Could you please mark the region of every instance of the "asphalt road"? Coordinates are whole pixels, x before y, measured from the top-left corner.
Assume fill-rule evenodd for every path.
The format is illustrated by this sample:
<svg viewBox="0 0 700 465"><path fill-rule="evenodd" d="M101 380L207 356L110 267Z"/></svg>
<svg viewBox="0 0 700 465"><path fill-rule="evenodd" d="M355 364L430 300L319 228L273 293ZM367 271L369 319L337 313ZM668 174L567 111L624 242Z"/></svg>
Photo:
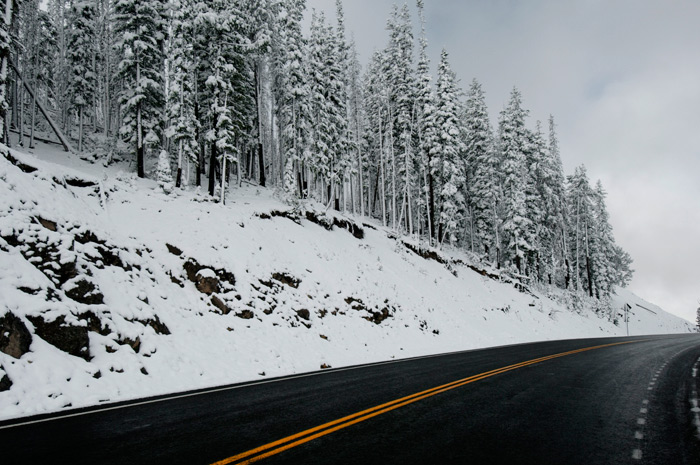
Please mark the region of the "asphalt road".
<svg viewBox="0 0 700 465"><path fill-rule="evenodd" d="M694 364L700 356L700 335L558 341L510 346L323 372L261 383L233 385L211 392L201 391L174 398L147 399L137 404L113 404L109 408L65 411L73 417L41 416L0 423L0 461L4 464L26 463L159 464L210 464L220 461L239 464L258 459L260 464L502 464L700 464L700 454L688 402Z"/></svg>

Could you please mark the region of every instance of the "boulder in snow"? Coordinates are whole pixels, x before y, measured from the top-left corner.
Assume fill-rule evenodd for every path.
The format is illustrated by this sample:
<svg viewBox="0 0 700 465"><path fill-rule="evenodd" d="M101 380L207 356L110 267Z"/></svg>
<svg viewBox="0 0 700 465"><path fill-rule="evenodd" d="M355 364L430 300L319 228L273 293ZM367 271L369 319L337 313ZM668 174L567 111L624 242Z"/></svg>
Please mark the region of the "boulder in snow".
<svg viewBox="0 0 700 465"><path fill-rule="evenodd" d="M15 358L19 358L24 354L28 352L32 341L32 337L24 322L12 313L8 312L2 317L0 317L0 351Z"/></svg>
<svg viewBox="0 0 700 465"><path fill-rule="evenodd" d="M90 360L88 330L87 326L76 326L66 323L64 316L60 316L52 321L48 322L40 315L38 316L28 316L28 318L35 327L35 333L45 341L68 354L83 358L88 361Z"/></svg>

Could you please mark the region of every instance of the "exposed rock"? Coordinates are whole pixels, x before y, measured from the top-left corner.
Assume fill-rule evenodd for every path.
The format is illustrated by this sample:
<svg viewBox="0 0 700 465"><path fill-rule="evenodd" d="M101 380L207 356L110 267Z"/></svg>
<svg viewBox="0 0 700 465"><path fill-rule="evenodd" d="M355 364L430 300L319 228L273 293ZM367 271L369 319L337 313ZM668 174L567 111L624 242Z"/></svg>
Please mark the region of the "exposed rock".
<svg viewBox="0 0 700 465"><path fill-rule="evenodd" d="M0 351L15 358L19 358L24 354L28 352L32 341L32 337L24 322L12 313L8 312L2 317L0 317Z"/></svg>
<svg viewBox="0 0 700 465"><path fill-rule="evenodd" d="M367 310L367 308L361 299L356 298L352 297L346 297L348 298L344 299L347 304L351 306L352 309L359 311Z"/></svg>
<svg viewBox="0 0 700 465"><path fill-rule="evenodd" d="M126 320L132 322L137 322L145 326L150 326L157 334L162 335L170 335L171 333L168 327L164 323L160 321L158 316L153 317L155 318L151 318L144 320L138 319Z"/></svg>
<svg viewBox="0 0 700 465"><path fill-rule="evenodd" d="M78 178L67 177L63 180L65 180L65 184L75 187L81 187L79 188L89 187L93 187L98 186L96 182Z"/></svg>
<svg viewBox="0 0 700 465"><path fill-rule="evenodd" d="M2 377L0 379L0 392L6 391L10 389L13 383L12 382L9 377L4 371L1 366L0 369L0 373L2 373Z"/></svg>
<svg viewBox="0 0 700 465"><path fill-rule="evenodd" d="M309 320L310 318L310 312L306 309L298 309L300 310L296 310L296 314L301 318L305 320Z"/></svg>
<svg viewBox="0 0 700 465"><path fill-rule="evenodd" d="M38 170L36 167L31 166L19 161L8 152L3 153L3 154L7 160L11 163L16 166L25 173L32 173Z"/></svg>
<svg viewBox="0 0 700 465"><path fill-rule="evenodd" d="M81 278L70 285L69 289L65 289L66 296L80 303L88 305L100 305L104 303L104 296L93 283L84 278Z"/></svg>
<svg viewBox="0 0 700 465"><path fill-rule="evenodd" d="M383 308L378 311L369 311L371 316L363 318L366 320L372 322L378 325L391 316L391 314L388 308Z"/></svg>
<svg viewBox="0 0 700 465"><path fill-rule="evenodd" d="M28 316L27 318L31 321L35 328L35 333L44 340L54 346L63 351L86 360L90 361L88 329L87 326L74 326L65 322L65 317L61 316L50 322L45 321L42 316Z"/></svg>
<svg viewBox="0 0 700 465"><path fill-rule="evenodd" d="M156 333L162 335L170 335L171 333L169 329L165 324L160 321L158 316L155 316L155 318L146 320L146 324L152 328L153 328Z"/></svg>
<svg viewBox="0 0 700 465"><path fill-rule="evenodd" d="M112 331L108 325L104 325L99 317L94 313L90 311L78 315L79 319L86 322L87 324L88 331L97 333L104 336L108 336Z"/></svg>
<svg viewBox="0 0 700 465"><path fill-rule="evenodd" d="M20 291L30 295L37 295L40 291L41 293L41 289L35 289L27 287L21 286L16 289L20 290Z"/></svg>
<svg viewBox="0 0 700 465"><path fill-rule="evenodd" d="M324 363L319 367L322 369L328 369L332 368L331 366L325 363Z"/></svg>
<svg viewBox="0 0 700 465"><path fill-rule="evenodd" d="M184 283L179 279L178 278L171 275L170 276L170 281L175 284L179 286L180 288L184 288Z"/></svg>
<svg viewBox="0 0 700 465"><path fill-rule="evenodd" d="M318 225L323 227L329 231L331 231L333 226L333 221L326 216L318 216L315 212L311 211L306 211L305 214L306 219Z"/></svg>
<svg viewBox="0 0 700 465"><path fill-rule="evenodd" d="M23 257L48 277L55 285L60 286L78 275L78 271L75 259L71 261L62 260L62 255L59 249L60 242L46 242L46 239L41 240L37 239L34 243L30 240L20 241L18 234L9 236L3 236L6 242L14 247L18 247Z"/></svg>
<svg viewBox="0 0 700 465"><path fill-rule="evenodd" d="M408 249L425 259L432 260L436 261L441 264L446 264L447 262L443 257L433 250L427 249L402 241L403 245Z"/></svg>
<svg viewBox="0 0 700 465"><path fill-rule="evenodd" d="M119 339L117 342L121 345L126 345L130 346L135 353L139 353L141 344L140 337L137 336L135 339L125 338Z"/></svg>
<svg viewBox="0 0 700 465"><path fill-rule="evenodd" d="M353 222L344 219L334 218L333 223L334 225L347 230L357 239L364 239L364 231L360 226Z"/></svg>
<svg viewBox="0 0 700 465"><path fill-rule="evenodd" d="M200 264L194 258L190 258L182 265L185 271L188 279L195 284L199 291L209 295L212 293L221 291L222 283L227 283L223 290L232 290L235 285L235 276L231 273L225 270L206 267ZM203 278L213 278L206 282L201 282ZM215 278L216 283L213 282Z"/></svg>
<svg viewBox="0 0 700 465"><path fill-rule="evenodd" d="M103 264L106 266L113 266L121 268L129 272L132 268L129 264L124 264L119 255L117 248L117 253L114 253L109 247L101 246L96 248L100 254L102 258Z"/></svg>
<svg viewBox="0 0 700 465"><path fill-rule="evenodd" d="M51 231L56 232L57 230L57 223L53 221L38 217L37 219L42 226L47 229Z"/></svg>
<svg viewBox="0 0 700 465"><path fill-rule="evenodd" d="M231 310L218 296L214 295L211 297L211 301L214 306L220 310L223 315L229 314Z"/></svg>
<svg viewBox="0 0 700 465"><path fill-rule="evenodd" d="M236 314L237 317L244 319L250 319L254 318L254 313L250 310L244 310Z"/></svg>
<svg viewBox="0 0 700 465"><path fill-rule="evenodd" d="M286 273L282 272L276 272L272 274L272 279L273 279L279 282L295 289L299 288L300 280ZM272 286L267 286L270 287Z"/></svg>
<svg viewBox="0 0 700 465"><path fill-rule="evenodd" d="M90 243L104 244L105 242L99 239L93 232L87 230L83 232L75 235L74 237L76 241L82 244L86 244L92 242Z"/></svg>
<svg viewBox="0 0 700 465"><path fill-rule="evenodd" d="M197 273L202 269L206 267L200 265L195 259L189 258L183 265L183 269L185 270L188 280L194 283L198 282L197 281Z"/></svg>
<svg viewBox="0 0 700 465"><path fill-rule="evenodd" d="M183 252L178 248L175 246L168 243L165 244L170 253L177 256L181 256Z"/></svg>
<svg viewBox="0 0 700 465"><path fill-rule="evenodd" d="M233 289L236 283L235 276L231 273L225 270L219 269L215 269L215 271L220 281L220 284L224 282L229 284L230 285L229 290Z"/></svg>
<svg viewBox="0 0 700 465"><path fill-rule="evenodd" d="M219 280L214 271L208 268L205 268L197 272L196 279L196 286L199 291L205 294L210 295L214 293L219 291Z"/></svg>

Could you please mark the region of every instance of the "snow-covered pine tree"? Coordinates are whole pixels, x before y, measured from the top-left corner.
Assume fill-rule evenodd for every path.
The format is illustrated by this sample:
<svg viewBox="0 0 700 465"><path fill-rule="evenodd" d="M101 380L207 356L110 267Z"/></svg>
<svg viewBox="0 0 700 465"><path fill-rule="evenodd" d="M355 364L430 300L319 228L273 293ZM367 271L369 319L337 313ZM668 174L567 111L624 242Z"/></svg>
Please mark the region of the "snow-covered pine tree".
<svg viewBox="0 0 700 465"><path fill-rule="evenodd" d="M196 165L198 153L198 143L196 138L198 123L194 113L195 97L195 77L194 68L195 62L193 45L194 41L193 14L193 0L171 0L171 30L169 48L169 90L167 98L167 113L170 124L166 131L166 135L170 138L177 152L177 171L175 179L175 187L182 187L183 161L190 161Z"/></svg>
<svg viewBox="0 0 700 465"><path fill-rule="evenodd" d="M467 97L466 108L466 133L465 148L468 158L473 165L473 176L469 184L471 207L474 217L474 230L478 243L478 251L484 253L487 259L498 260L498 232L499 224L497 212L497 206L499 202L499 192L498 173L499 161L493 145L493 133L490 122L484 94L480 83L475 78L471 84Z"/></svg>
<svg viewBox="0 0 700 465"><path fill-rule="evenodd" d="M556 284L567 289L570 279L570 272L568 239L568 212L566 198L565 178L559 148L554 117L550 115L549 122L549 139L545 162L542 167L544 185L543 194L545 198L545 226L549 231L551 237L549 245L545 245L545 250L549 251L549 264L547 268L551 274L546 278L550 284Z"/></svg>
<svg viewBox="0 0 700 465"><path fill-rule="evenodd" d="M550 231L546 227L544 219L546 214L547 190L544 178L544 166L546 162L547 152L546 144L541 129L541 123L537 120L535 131L526 131L527 142L525 155L526 155L527 176L525 186L525 193L526 213L529 223L525 231L526 235L526 242L531 245L527 260L528 269L526 273L539 283L547 272L544 257L545 246L550 240Z"/></svg>
<svg viewBox="0 0 700 465"><path fill-rule="evenodd" d="M344 17L341 0L336 0L337 20L337 27L335 31L331 28L327 29L330 37L326 64L330 87L328 95L330 106L331 125L334 129L334 137L331 152L333 156L332 163L332 195L336 210L340 209L341 203L344 204L344 190L345 180L349 176L352 166L352 160L350 152L351 145L348 136L348 109L347 74L349 66L348 59L348 48L345 35Z"/></svg>
<svg viewBox="0 0 700 465"><path fill-rule="evenodd" d="M461 189L465 182L461 168L463 164L460 158L464 153L464 144L460 137L462 120L460 114L459 90L457 86L456 77L450 66L447 51L443 49L439 66L436 87L436 109L434 117L434 124L438 131L435 144L431 149L431 161L434 165L433 172L438 181L438 239L441 244L446 239L453 243L456 239L457 227L460 223L464 208L464 196Z"/></svg>
<svg viewBox="0 0 700 465"><path fill-rule="evenodd" d="M577 291L588 290L589 296L593 297L593 278L591 264L591 240L593 236L595 221L593 214L593 193L588 179L586 167L582 165L575 169L575 173L567 178L567 191L568 209L570 213L571 227L569 233L572 246L571 250L574 273L574 289Z"/></svg>
<svg viewBox="0 0 700 465"><path fill-rule="evenodd" d="M365 192L365 158L363 155L363 145L360 138L364 130L364 119L363 90L361 80L361 68L354 41L351 41L350 48L348 75L348 134L349 150L356 153L351 175L356 181L356 188L353 188L353 213L357 214L359 204L359 215L365 216L365 199L367 198Z"/></svg>
<svg viewBox="0 0 700 465"><path fill-rule="evenodd" d="M387 225L386 186L386 150L385 135L387 131L388 107L388 88L382 70L384 60L382 51L375 51L368 65L364 79L364 105L366 116L364 139L367 150L368 186L368 210L370 215L381 218L383 227Z"/></svg>
<svg viewBox="0 0 700 465"><path fill-rule="evenodd" d="M208 3L208 14L200 17L200 25L206 29L210 43L204 69L206 77L204 85L209 96L207 111L207 117L210 125L205 137L210 146L209 179L209 195L214 195L216 181L217 165L221 160L220 167L223 200L226 171L226 163L236 161L241 147L250 144L255 118L255 84L250 61L246 60L245 51L251 49L252 45L246 33L247 14L235 0L217 0ZM251 156L249 167L254 163Z"/></svg>
<svg viewBox="0 0 700 465"><path fill-rule="evenodd" d="M8 125L7 124L7 115L9 107L8 102L8 88L10 65L10 59L12 47L11 29L18 10L17 0L5 0L3 3L2 17L0 21L0 137L7 142Z"/></svg>
<svg viewBox="0 0 700 465"><path fill-rule="evenodd" d="M309 69L309 101L312 118L310 145L311 145L310 156L308 164L313 180L321 190L320 195L313 188L311 192L314 197L318 196L318 200L323 201L324 197L323 190L331 171L331 158L332 132L330 110L330 106L327 100L326 95L330 87L328 76L325 71L326 57L328 50L328 41L330 34L326 25L323 13L318 13L314 10L312 14L311 27L307 53Z"/></svg>
<svg viewBox="0 0 700 465"><path fill-rule="evenodd" d="M241 6L243 33L246 37L249 43L246 53L246 65L252 70L254 83L254 92L255 120L254 129L256 141L254 148L253 164L252 168L257 167L257 178L260 185L265 187L267 178L265 158L269 159L270 155L264 151L264 125L265 117L264 82L267 78L269 49L271 49L271 20L269 16L274 10L271 0L244 0Z"/></svg>
<svg viewBox="0 0 700 465"><path fill-rule="evenodd" d="M413 133L415 109L416 81L413 68L413 38L411 21L408 5L404 4L400 9L395 6L387 24L390 40L385 52L384 72L389 91L390 154L391 164L391 197L392 227L396 229L406 220L405 231L413 232L413 205L417 196L416 190L417 181L415 169L416 154L413 145Z"/></svg>
<svg viewBox="0 0 700 465"><path fill-rule="evenodd" d="M601 297L606 298L612 294L615 283L615 271L613 267L613 261L615 253L614 247L615 243L605 200L607 194L604 189L600 180L598 180L593 191L593 209L595 224L592 232L593 238L591 242L591 263L593 278L593 285L596 297L600 299Z"/></svg>
<svg viewBox="0 0 700 465"><path fill-rule="evenodd" d="M502 161L501 165L503 197L503 208L504 258L507 263L514 264L517 269L518 273L524 273L526 269L525 258L532 249L532 245L527 242L527 231L530 226L530 221L527 217L526 194L526 189L528 173L526 162L527 138L527 131L525 127L525 118L528 112L523 109L520 92L514 87L508 104L505 109L501 112L499 126L499 148L501 152Z"/></svg>
<svg viewBox="0 0 700 465"><path fill-rule="evenodd" d="M311 122L310 104L309 100L310 90L307 72L307 57L305 53L305 43L301 28L305 6L305 0L283 0L280 5L281 11L278 15L273 36L275 79L275 96L277 107L276 113L279 129L279 141L283 171L283 180L285 191L290 198L297 198L308 195L308 169Z"/></svg>
<svg viewBox="0 0 700 465"><path fill-rule="evenodd" d="M156 179L160 188L167 194L171 192L173 185L172 172L170 162L170 156L166 150L161 150L159 154L158 163L156 169Z"/></svg>
<svg viewBox="0 0 700 465"><path fill-rule="evenodd" d="M635 271L631 267L633 261L629 253L616 244L613 248L614 252L612 259L612 267L614 271L613 280L614 283L622 287L626 287L630 282Z"/></svg>
<svg viewBox="0 0 700 465"><path fill-rule="evenodd" d="M122 124L120 132L123 139L135 147L138 177L145 177L145 167L146 149L156 151L160 145L164 114L164 63L163 42L165 38L164 14L164 0L117 0L115 7L115 31L120 35L116 47L121 51L121 61L118 67L118 74L122 81L123 86L120 96L122 108Z"/></svg>
<svg viewBox="0 0 700 465"><path fill-rule="evenodd" d="M84 122L86 114L93 106L95 95L97 88L96 73L94 69L97 39L96 32L96 18L97 14L94 0L77 0L72 4L71 13L73 27L70 35L68 49L68 61L70 69L70 79L71 99L72 107L78 112L78 151L83 152L84 132Z"/></svg>
<svg viewBox="0 0 700 465"><path fill-rule="evenodd" d="M337 63L338 41L332 27L326 24L324 14L313 14L309 44L310 94L311 114L313 115L312 146L310 165L319 189L319 200L331 203L338 200L338 190L342 175L348 169L350 160L347 155L347 119L346 100L344 96L343 73Z"/></svg>
<svg viewBox="0 0 700 465"><path fill-rule="evenodd" d="M437 130L434 117L435 111L434 97L431 86L432 79L427 51L428 44L425 29L424 0L417 0L417 6L421 25L420 50L417 67L416 110L416 122L418 143L421 155L420 159L422 183L423 184L421 202L424 207L426 225L424 229L431 242L436 239L435 216L435 189L431 159L431 149L436 144Z"/></svg>

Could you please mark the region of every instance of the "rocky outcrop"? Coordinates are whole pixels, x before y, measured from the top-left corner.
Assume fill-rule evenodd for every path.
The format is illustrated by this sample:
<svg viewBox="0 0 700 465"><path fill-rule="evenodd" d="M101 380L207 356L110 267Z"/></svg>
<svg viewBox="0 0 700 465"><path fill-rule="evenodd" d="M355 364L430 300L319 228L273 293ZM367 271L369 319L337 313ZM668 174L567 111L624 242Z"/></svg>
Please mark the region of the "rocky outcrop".
<svg viewBox="0 0 700 465"><path fill-rule="evenodd" d="M19 358L23 355L28 352L32 341L32 337L24 322L12 313L8 312L2 317L0 317L0 351L15 358Z"/></svg>
<svg viewBox="0 0 700 465"><path fill-rule="evenodd" d="M77 326L66 323L64 316L61 316L52 321L47 321L40 315L27 317L35 327L35 334L50 344L63 351L71 355L90 361L88 326Z"/></svg>

